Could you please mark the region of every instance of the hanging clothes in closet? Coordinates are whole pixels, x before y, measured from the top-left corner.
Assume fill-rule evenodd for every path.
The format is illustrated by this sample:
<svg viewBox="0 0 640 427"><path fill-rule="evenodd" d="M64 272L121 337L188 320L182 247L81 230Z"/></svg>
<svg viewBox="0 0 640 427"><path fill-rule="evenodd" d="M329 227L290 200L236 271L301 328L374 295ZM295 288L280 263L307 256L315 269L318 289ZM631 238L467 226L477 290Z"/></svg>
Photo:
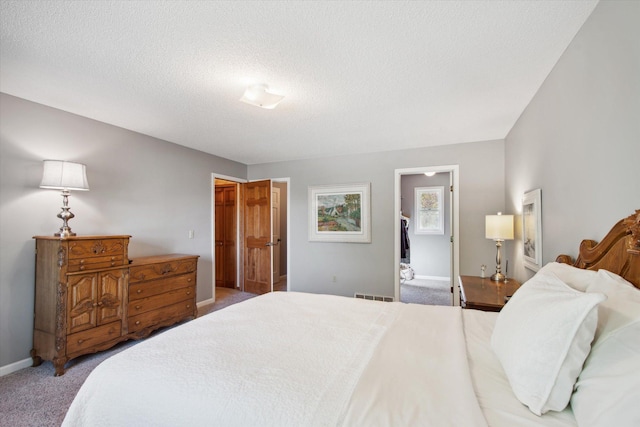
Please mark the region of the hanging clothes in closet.
<svg viewBox="0 0 640 427"><path fill-rule="evenodd" d="M400 235L401 243L400 241L401 257L401 262L409 264L410 262L410 243L408 230L409 222L407 217L401 216L401 222L400 226L401 230Z"/></svg>

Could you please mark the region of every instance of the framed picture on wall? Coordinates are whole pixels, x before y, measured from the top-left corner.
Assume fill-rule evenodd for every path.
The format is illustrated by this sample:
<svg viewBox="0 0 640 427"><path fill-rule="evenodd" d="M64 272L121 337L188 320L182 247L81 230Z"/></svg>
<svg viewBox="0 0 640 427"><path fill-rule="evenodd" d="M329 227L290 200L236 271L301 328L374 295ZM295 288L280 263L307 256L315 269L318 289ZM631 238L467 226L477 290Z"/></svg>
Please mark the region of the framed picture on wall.
<svg viewBox="0 0 640 427"><path fill-rule="evenodd" d="M541 189L536 189L524 194L522 203L523 205L522 215L523 231L523 255L525 267L537 272L542 266L542 243L541 200Z"/></svg>
<svg viewBox="0 0 640 427"><path fill-rule="evenodd" d="M370 183L362 184L314 186L310 186L308 191L309 203L309 241L332 242L371 243L370 196Z"/></svg>
<svg viewBox="0 0 640 427"><path fill-rule="evenodd" d="M417 234L444 235L444 187L415 187L415 211L416 223L414 231Z"/></svg>

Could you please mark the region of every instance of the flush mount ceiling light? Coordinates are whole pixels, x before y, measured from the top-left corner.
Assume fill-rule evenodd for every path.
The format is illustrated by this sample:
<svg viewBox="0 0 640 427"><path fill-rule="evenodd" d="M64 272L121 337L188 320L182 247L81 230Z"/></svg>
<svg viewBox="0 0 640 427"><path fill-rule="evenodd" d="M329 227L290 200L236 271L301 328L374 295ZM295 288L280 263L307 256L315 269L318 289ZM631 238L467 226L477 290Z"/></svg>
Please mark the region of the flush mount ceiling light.
<svg viewBox="0 0 640 427"><path fill-rule="evenodd" d="M434 171L430 171L432 172L425 172L424 175L428 177L431 177L435 175L437 173Z"/></svg>
<svg viewBox="0 0 640 427"><path fill-rule="evenodd" d="M268 91L268 86L264 84L251 85L245 90L244 94L240 100L245 103L267 109L274 109L285 96L275 94Z"/></svg>

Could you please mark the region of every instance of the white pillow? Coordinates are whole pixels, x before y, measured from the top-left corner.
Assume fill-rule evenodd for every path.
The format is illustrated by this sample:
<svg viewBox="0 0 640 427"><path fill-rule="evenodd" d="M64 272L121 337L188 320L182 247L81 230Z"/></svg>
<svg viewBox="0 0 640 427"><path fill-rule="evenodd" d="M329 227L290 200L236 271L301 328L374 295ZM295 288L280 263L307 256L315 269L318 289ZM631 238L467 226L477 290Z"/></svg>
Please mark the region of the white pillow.
<svg viewBox="0 0 640 427"><path fill-rule="evenodd" d="M613 426L618 427L635 427L640 426L640 371L638 365L640 358L640 321L636 321L612 332L594 346L581 374L576 384L576 390L571 399L572 410L579 426L586 427Z"/></svg>
<svg viewBox="0 0 640 427"><path fill-rule="evenodd" d="M606 270L599 270L595 280L588 285L587 292L601 293L607 295L607 300L600 305L598 309L598 325L595 335L595 341L612 331L629 323L640 318L640 291L627 281L621 277L613 273Z"/></svg>
<svg viewBox="0 0 640 427"><path fill-rule="evenodd" d="M550 275L554 275L566 284L575 289L584 292L597 275L597 271L591 270L581 269L568 264L554 262L550 262L539 270L537 274Z"/></svg>
<svg viewBox="0 0 640 427"><path fill-rule="evenodd" d="M640 291L622 278L605 270L599 270L598 279L589 286L588 292L601 292L607 294L608 300L599 305L598 327L592 350L576 383L576 390L571 399L572 408L579 426L614 426L618 427L631 426L640 426L640 369L638 364L640 360Z"/></svg>
<svg viewBox="0 0 640 427"><path fill-rule="evenodd" d="M550 410L561 411L568 405L575 383L590 349L597 323L597 305L606 298L603 294L583 293L573 289L551 274L542 275L537 274L517 290L498 316L492 336L491 344L508 378L515 396L535 414L540 415Z"/></svg>

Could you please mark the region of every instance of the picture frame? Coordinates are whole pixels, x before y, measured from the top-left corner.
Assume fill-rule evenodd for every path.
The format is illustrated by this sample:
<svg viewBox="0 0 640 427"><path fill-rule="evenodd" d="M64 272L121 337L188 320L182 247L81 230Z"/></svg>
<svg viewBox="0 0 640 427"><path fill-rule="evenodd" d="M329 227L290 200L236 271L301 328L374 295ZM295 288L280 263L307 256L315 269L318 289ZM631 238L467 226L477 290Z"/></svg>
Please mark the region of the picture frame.
<svg viewBox="0 0 640 427"><path fill-rule="evenodd" d="M417 187L414 189L415 197L415 215L416 221L414 231L415 234L430 235L444 235L444 187L440 186L438 187Z"/></svg>
<svg viewBox="0 0 640 427"><path fill-rule="evenodd" d="M309 218L309 241L328 242L371 243L370 187L370 183L359 183L356 184L309 186L308 190Z"/></svg>
<svg viewBox="0 0 640 427"><path fill-rule="evenodd" d="M541 189L535 189L524 194L522 201L522 244L524 264L526 268L537 272L542 266L542 226L541 203Z"/></svg>

